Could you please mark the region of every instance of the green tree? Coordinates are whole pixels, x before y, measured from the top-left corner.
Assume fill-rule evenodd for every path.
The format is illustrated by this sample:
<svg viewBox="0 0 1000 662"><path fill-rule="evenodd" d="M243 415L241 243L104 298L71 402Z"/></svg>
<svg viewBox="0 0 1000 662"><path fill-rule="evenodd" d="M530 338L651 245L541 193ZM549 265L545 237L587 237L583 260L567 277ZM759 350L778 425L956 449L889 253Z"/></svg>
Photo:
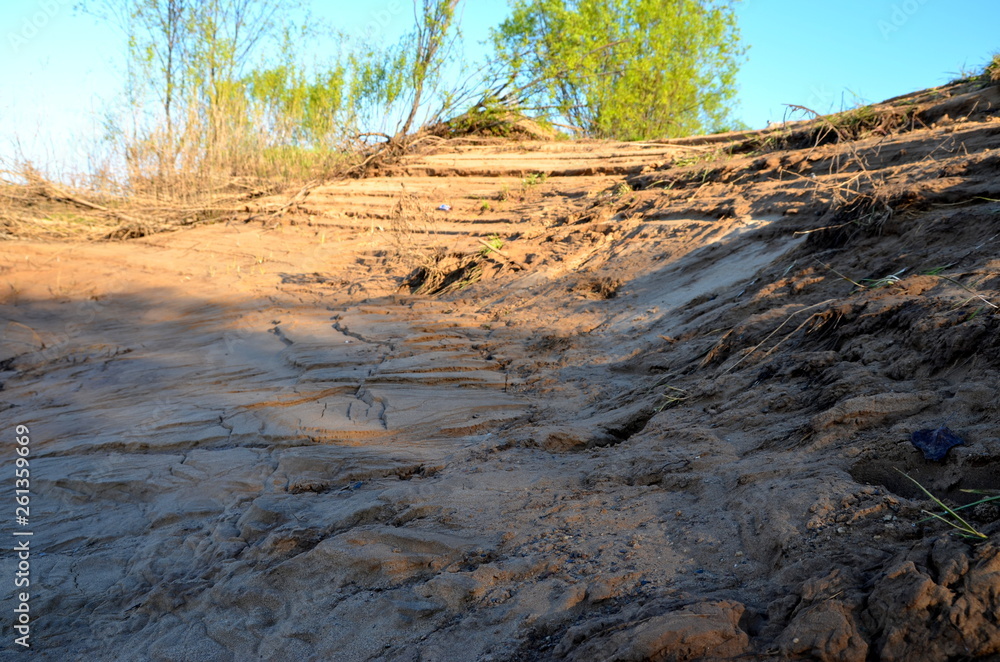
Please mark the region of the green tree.
<svg viewBox="0 0 1000 662"><path fill-rule="evenodd" d="M460 35L455 19L461 0L413 0L414 28L396 43L386 46L371 42L358 44L350 56L351 86L351 103L357 110L361 124L370 130L377 128L394 131L393 139L398 141L415 128L434 120L454 106L454 91L441 89L444 68L454 54ZM388 124L393 122L396 128L389 129Z"/></svg>
<svg viewBox="0 0 1000 662"><path fill-rule="evenodd" d="M405 120L398 133L404 135L409 132L421 107L423 95L437 84L449 47L453 42L448 38L453 34L452 23L460 0L415 0L415 30L411 37L412 51L409 69L410 97L410 107Z"/></svg>
<svg viewBox="0 0 1000 662"><path fill-rule="evenodd" d="M134 183L147 179L169 180L179 172L193 173L220 170L233 163L238 153L245 153L253 130L243 76L261 50L262 44L280 32L279 10L287 11L291 6L278 0L95 0L83 3L84 9L111 21L122 30L126 38L125 116L109 119L110 133L122 146L129 178Z"/></svg>
<svg viewBox="0 0 1000 662"><path fill-rule="evenodd" d="M339 146L342 128L349 119L344 115L347 108L346 91L347 71L343 64L307 67L301 54L295 45L300 42L308 42L310 35L306 28L294 31L287 29L275 64L258 66L243 78L243 84L259 128L274 146L290 146L313 149L331 149Z"/></svg>
<svg viewBox="0 0 1000 662"><path fill-rule="evenodd" d="M455 96L442 88L443 70L449 64L460 36L455 15L462 0L413 0L414 28L395 43L384 45L369 39L355 41L342 33L326 33L309 19L306 0L83 0L83 8L120 26L126 39L124 112L108 116L108 132L122 158L128 185L160 193L235 175L311 175L331 170L363 138L378 134L399 147L408 133L447 111ZM331 39L340 48L334 62L307 61L310 43L317 39Z"/></svg>
<svg viewBox="0 0 1000 662"><path fill-rule="evenodd" d="M730 113L736 97L735 76L744 55L732 3L707 0L512 0L512 14L492 33L498 59L506 69L507 80L498 93L513 93L525 107L563 118L590 136L633 140L681 136L720 130L731 127Z"/></svg>

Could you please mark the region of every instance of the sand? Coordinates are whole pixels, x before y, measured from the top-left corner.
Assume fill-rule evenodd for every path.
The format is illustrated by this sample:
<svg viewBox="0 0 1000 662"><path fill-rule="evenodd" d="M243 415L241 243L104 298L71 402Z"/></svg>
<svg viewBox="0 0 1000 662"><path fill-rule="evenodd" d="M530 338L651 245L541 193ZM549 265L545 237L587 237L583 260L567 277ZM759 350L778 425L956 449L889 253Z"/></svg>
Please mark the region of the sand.
<svg viewBox="0 0 1000 662"><path fill-rule="evenodd" d="M732 155L711 139L639 144L446 140L375 177L323 184L278 215L287 197L255 200L243 219L121 242L11 241L0 243L0 377L4 467L15 463L14 425L28 426L31 439L31 646L44 659L436 661L803 659L942 660L1000 655L1000 510L987 505L964 511L984 540L963 540L920 511L934 505L901 471L953 504L977 499L961 489L999 489L1000 267L1000 92L954 87L913 95L880 109L907 119L838 138L822 124L741 137ZM937 463L910 444L912 432L946 425L965 441ZM7 552L0 576L13 579L18 560ZM2 610L11 615L17 597L5 593Z"/></svg>

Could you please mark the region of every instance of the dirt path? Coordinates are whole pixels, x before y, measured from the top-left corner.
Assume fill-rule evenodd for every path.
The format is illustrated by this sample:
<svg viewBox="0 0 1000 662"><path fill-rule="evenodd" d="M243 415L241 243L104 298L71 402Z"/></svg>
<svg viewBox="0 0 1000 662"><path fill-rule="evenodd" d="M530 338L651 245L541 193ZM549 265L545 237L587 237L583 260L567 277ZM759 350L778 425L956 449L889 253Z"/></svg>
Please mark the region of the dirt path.
<svg viewBox="0 0 1000 662"><path fill-rule="evenodd" d="M897 468L942 497L971 502L964 489L998 489L1000 225L997 90L930 92L882 110L879 124L839 143L821 125L745 139L730 156L712 144L445 143L380 177L323 185L281 216L269 217L285 200L263 200L242 221L118 243L0 243L0 410L6 425L31 428L32 647L52 657L169 660L596 660L739 659L915 660L1000 655L997 509L979 505L968 517L988 538L972 545L920 514L930 504ZM909 442L912 432L946 425L965 440L941 462L925 460ZM0 572L12 578L16 560L6 554Z"/></svg>

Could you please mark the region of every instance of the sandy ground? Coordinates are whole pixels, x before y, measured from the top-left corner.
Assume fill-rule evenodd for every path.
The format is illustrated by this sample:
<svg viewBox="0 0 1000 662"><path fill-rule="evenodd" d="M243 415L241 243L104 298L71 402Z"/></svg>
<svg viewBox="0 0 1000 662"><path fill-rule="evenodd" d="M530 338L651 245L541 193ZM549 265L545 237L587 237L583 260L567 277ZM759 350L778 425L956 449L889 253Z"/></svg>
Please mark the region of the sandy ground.
<svg viewBox="0 0 1000 662"><path fill-rule="evenodd" d="M963 512L983 540L963 540L920 511L934 506L900 471L954 504L979 499L963 489L1000 489L1000 333L1000 93L996 89L925 92L882 109L907 118L839 142L826 126L779 131L722 156L708 140L666 144L446 142L378 177L322 185L278 215L283 199L254 201L243 220L118 243L12 242L0 243L0 381L7 493L14 493L15 425L30 428L31 646L40 659L437 661L803 659L957 660L1000 655L1000 510L987 504ZM913 432L945 426L964 440L941 461L926 460L910 442ZM8 551L0 564L3 582L15 577L17 559ZM8 623L18 600L5 591L2 609ZM17 531L11 498L5 535Z"/></svg>

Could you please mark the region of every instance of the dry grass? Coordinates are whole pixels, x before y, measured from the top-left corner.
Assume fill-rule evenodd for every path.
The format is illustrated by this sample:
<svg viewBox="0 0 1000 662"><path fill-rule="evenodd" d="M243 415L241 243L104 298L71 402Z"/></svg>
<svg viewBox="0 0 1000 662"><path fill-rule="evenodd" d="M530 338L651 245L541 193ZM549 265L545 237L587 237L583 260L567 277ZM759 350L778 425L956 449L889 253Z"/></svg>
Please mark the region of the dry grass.
<svg viewBox="0 0 1000 662"><path fill-rule="evenodd" d="M115 193L69 186L50 180L28 165L12 170L0 170L0 239L124 240L200 224L236 220L256 220L263 215L251 213L248 202L259 197L280 192L280 184L246 178L234 179L208 188L191 183L182 188L176 181L168 185L162 181L136 192Z"/></svg>
<svg viewBox="0 0 1000 662"><path fill-rule="evenodd" d="M400 287L408 289L411 293L432 295L462 290L484 277L486 265L492 265L499 270L506 268L519 269L523 267L502 252L502 242L498 237L478 241L484 248L471 252L451 251L440 245L433 203L426 197L421 197L403 190L400 194L385 228L388 241L380 243L387 249L389 261L396 267L401 267L406 274L401 280Z"/></svg>
<svg viewBox="0 0 1000 662"><path fill-rule="evenodd" d="M403 258L417 266L424 265L427 240L434 232L433 216L428 209L428 202L414 194L402 189L389 217L387 230L390 238L390 245L397 257Z"/></svg>
<svg viewBox="0 0 1000 662"><path fill-rule="evenodd" d="M992 56L990 63L986 66L984 74L991 82L1000 83L1000 52Z"/></svg>
<svg viewBox="0 0 1000 662"><path fill-rule="evenodd" d="M849 228L878 233L894 214L892 194L883 176L874 174L869 168L866 154L859 152L855 142L865 135L886 135L913 119L899 119L910 117L911 113L880 112L866 107L829 116L824 116L804 106L790 105L792 109L809 114L825 133L817 133L816 146L822 143L827 133L835 135L837 143L847 145L846 159L836 158L831 161L829 175L832 181L828 183L813 180L817 191L828 196L836 219L841 220L840 224L807 232L843 230Z"/></svg>
<svg viewBox="0 0 1000 662"><path fill-rule="evenodd" d="M241 142L227 154L215 155L212 161L198 160L197 155L177 155L178 164L172 169L163 168L165 148L152 139L126 146L127 157L122 178L106 177L91 187L72 186L55 181L27 163L0 164L0 239L120 240L144 236L199 224L226 221L270 221L293 209L309 190L325 181L349 177L363 177L391 166L403 155L428 142L442 140L435 136L423 134L375 147L362 144L340 151L313 151L295 148L280 149ZM394 249L401 255L411 254L414 235L432 232L433 220L414 197L402 194L390 223ZM262 207L256 199L284 194L284 200Z"/></svg>
<svg viewBox="0 0 1000 662"><path fill-rule="evenodd" d="M158 127L144 132L120 132L93 159L100 163L95 172L82 175L87 185L71 185L47 175L25 160L0 161L0 239L49 239L108 240L133 238L198 224L238 220L268 220L289 210L296 203L296 194L321 182L347 176L363 156L360 146L306 148L293 145L277 145L238 109L222 108L219 120L209 123L200 116L188 117L173 133ZM287 199L264 206L251 201L286 192ZM122 126L136 126L138 119L125 117Z"/></svg>

